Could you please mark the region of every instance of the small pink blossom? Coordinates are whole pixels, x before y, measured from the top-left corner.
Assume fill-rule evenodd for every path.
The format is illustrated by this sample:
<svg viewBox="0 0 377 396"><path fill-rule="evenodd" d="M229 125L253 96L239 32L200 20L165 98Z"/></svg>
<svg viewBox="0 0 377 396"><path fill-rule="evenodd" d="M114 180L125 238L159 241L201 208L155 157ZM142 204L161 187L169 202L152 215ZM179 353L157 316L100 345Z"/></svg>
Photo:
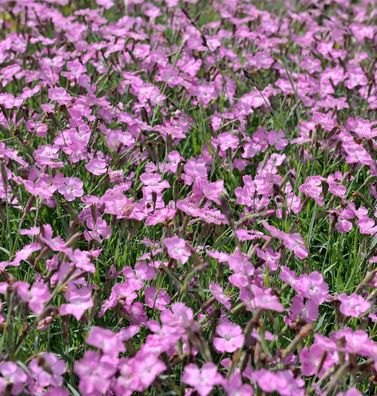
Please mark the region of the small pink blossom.
<svg viewBox="0 0 377 396"><path fill-rule="evenodd" d="M178 261L182 264L185 264L188 260L191 255L191 253L189 249L186 244L185 240L176 236L172 236L174 237L164 239L164 243L168 251L169 256L174 259Z"/></svg>
<svg viewBox="0 0 377 396"><path fill-rule="evenodd" d="M227 352L231 353L235 351L243 345L244 340L244 336L241 327L226 320L224 320L217 326L216 331L217 337L213 338L213 342L215 349L219 352Z"/></svg>
<svg viewBox="0 0 377 396"><path fill-rule="evenodd" d="M57 102L58 104L63 105L67 105L71 103L72 99L72 98L64 88L50 88L48 92L49 99Z"/></svg>
<svg viewBox="0 0 377 396"><path fill-rule="evenodd" d="M90 289L86 287L82 287L80 288L71 283L68 285L68 289L64 296L68 302L67 304L62 304L59 311L62 316L70 314L74 316L78 320L80 320L85 312L89 309L93 307L93 302L91 294Z"/></svg>
<svg viewBox="0 0 377 396"><path fill-rule="evenodd" d="M219 303L223 304L226 309L230 309L231 308L230 297L227 296L224 292L223 288L219 285L213 282L211 282L211 284L209 286L209 290L210 290L212 294Z"/></svg>
<svg viewBox="0 0 377 396"><path fill-rule="evenodd" d="M90 331L86 342L90 345L94 346L102 351L104 355L106 355L118 357L119 354L125 351L125 347L121 339L118 335L114 333L110 330L95 326L93 326Z"/></svg>
<svg viewBox="0 0 377 396"><path fill-rule="evenodd" d="M200 396L205 396L209 395L213 388L215 386L222 383L223 380L221 376L217 371L216 366L211 362L207 362L200 368L194 364L190 364L185 367L184 372L182 379L183 382L193 387L197 391Z"/></svg>
<svg viewBox="0 0 377 396"><path fill-rule="evenodd" d="M112 377L116 371L117 367L113 362L106 361L106 357L101 357L97 352L87 351L82 359L75 362L74 367L74 371L78 376L80 380L79 385L79 390L83 396L98 396L106 393L110 386Z"/></svg>
<svg viewBox="0 0 377 396"><path fill-rule="evenodd" d="M361 296L355 293L350 295L342 294L339 296L340 306L340 311L343 315L347 316L356 317L360 317L368 311L371 306L372 305Z"/></svg>
<svg viewBox="0 0 377 396"><path fill-rule="evenodd" d="M91 159L86 165L86 169L91 173L97 176L99 176L107 172L107 165L106 161L99 159Z"/></svg>
<svg viewBox="0 0 377 396"><path fill-rule="evenodd" d="M75 177L66 177L63 182L58 188L58 190L64 197L67 201L72 201L77 198L81 197L84 194L83 189L83 184L81 180L79 178Z"/></svg>
<svg viewBox="0 0 377 396"><path fill-rule="evenodd" d="M35 389L41 389L45 388L49 386L61 386L63 383L63 376L66 371L66 367L64 361L60 359L53 353L43 352L31 361L28 367L30 371L31 375L35 381Z"/></svg>
<svg viewBox="0 0 377 396"><path fill-rule="evenodd" d="M22 393L28 377L24 370L15 363L13 362L4 361L0 363L0 375L1 373L0 382L0 392L5 395L5 390L6 388L10 389L12 395L18 395Z"/></svg>

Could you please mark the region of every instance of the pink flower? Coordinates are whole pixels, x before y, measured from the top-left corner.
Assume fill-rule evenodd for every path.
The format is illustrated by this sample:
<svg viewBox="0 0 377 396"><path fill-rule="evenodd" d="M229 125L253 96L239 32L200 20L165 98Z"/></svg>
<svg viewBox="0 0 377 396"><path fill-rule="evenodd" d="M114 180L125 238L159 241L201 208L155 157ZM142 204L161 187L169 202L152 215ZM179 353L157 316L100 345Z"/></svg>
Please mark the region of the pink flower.
<svg viewBox="0 0 377 396"><path fill-rule="evenodd" d="M59 311L62 316L70 314L74 316L76 320L80 320L84 313L89 309L93 307L93 302L90 289L87 287L83 287L79 288L71 282L68 286L68 289L65 295L66 300L70 303L66 304L62 304Z"/></svg>
<svg viewBox="0 0 377 396"><path fill-rule="evenodd" d="M63 388L59 387L50 387L44 394L43 392L43 396L70 396L69 391Z"/></svg>
<svg viewBox="0 0 377 396"><path fill-rule="evenodd" d="M238 147L239 143L239 138L233 134L232 134L228 132L220 133L217 137L212 140L214 144L219 146L224 156L225 152L229 149L235 150Z"/></svg>
<svg viewBox="0 0 377 396"><path fill-rule="evenodd" d="M171 303L170 302L170 298L167 291L164 289L157 291L155 287L147 287L144 292L146 304L151 308L155 308L162 311L166 308L167 304Z"/></svg>
<svg viewBox="0 0 377 396"><path fill-rule="evenodd" d="M260 388L265 392L271 393L276 392L283 396L304 396L305 393L303 389L304 381L298 378L294 378L292 372L288 370L272 372L265 369L261 369L261 370L254 372L253 376L257 383Z"/></svg>
<svg viewBox="0 0 377 396"><path fill-rule="evenodd" d="M238 249L232 254L228 258L228 264L230 269L235 273L229 277L229 281L234 285L240 288L245 287L249 284L250 278L254 272L254 266L250 262L247 255L243 253Z"/></svg>
<svg viewBox="0 0 377 396"><path fill-rule="evenodd" d="M79 250L81 249L77 249L73 250L69 249L66 253L68 257L75 266L77 268L82 270L86 272L94 273L95 271L95 267L91 261L90 252L84 251Z"/></svg>
<svg viewBox="0 0 377 396"><path fill-rule="evenodd" d="M86 342L90 345L94 346L102 351L104 355L106 355L114 357L118 357L119 354L125 351L125 347L121 339L118 335L114 333L110 330L95 326L93 326L90 331Z"/></svg>
<svg viewBox="0 0 377 396"><path fill-rule="evenodd" d="M222 287L213 282L211 282L209 286L209 289L214 297L220 304L224 305L225 308L229 310L231 308L230 297L226 296Z"/></svg>
<svg viewBox="0 0 377 396"><path fill-rule="evenodd" d="M360 317L368 311L371 306L371 304L358 294L354 293L350 295L342 294L339 296L339 300L341 303L339 308L341 313L346 316L355 317Z"/></svg>
<svg viewBox="0 0 377 396"><path fill-rule="evenodd" d="M28 303L31 310L33 312L36 314L41 314L43 311L45 303L50 299L51 295L49 291L47 286L45 284L38 282L37 282L33 284L28 293L27 298Z"/></svg>
<svg viewBox="0 0 377 396"><path fill-rule="evenodd" d="M185 367L183 376L182 377L182 381L187 384L193 387L197 391L200 396L207 396L212 390L214 386L221 384L223 380L220 374L218 374L216 366L212 362L208 362L203 365L201 369L195 364L190 364Z"/></svg>
<svg viewBox="0 0 377 396"><path fill-rule="evenodd" d="M86 240L91 241L89 240L94 240L100 243L101 243L103 239L107 239L110 238L111 234L111 228L104 219L100 218L100 217L95 220L97 221L93 221L92 217L86 221L86 225L88 229L88 230L84 231L84 236Z"/></svg>
<svg viewBox="0 0 377 396"><path fill-rule="evenodd" d="M236 371L235 373L231 375L229 379L225 382L223 386L228 396L253 396L253 388L251 385L247 384L243 384L241 375L239 371Z"/></svg>
<svg viewBox="0 0 377 396"><path fill-rule="evenodd" d="M203 179L206 180L207 178L207 172L208 174L206 163L204 159L189 159L184 166L184 172L182 176L183 181L186 185L190 185L195 181Z"/></svg>
<svg viewBox="0 0 377 396"><path fill-rule="evenodd" d="M55 101L59 104L62 105L67 105L71 103L72 99L72 97L68 94L64 88L50 88L48 91L48 95L50 100Z"/></svg>
<svg viewBox="0 0 377 396"><path fill-rule="evenodd" d="M132 363L128 360L123 360L120 364L119 370L121 374L117 377L113 386L116 396L131 396L134 391L135 386L138 380L135 376L133 370Z"/></svg>
<svg viewBox="0 0 377 396"><path fill-rule="evenodd" d="M182 334L183 335L187 329L191 329L197 327L195 322L194 322L192 309L187 307L184 303L177 302L177 303L172 304L171 308L166 310L162 311L160 319L162 323L164 323L170 328L174 329L174 333Z"/></svg>
<svg viewBox="0 0 377 396"><path fill-rule="evenodd" d="M58 187L58 191L62 194L67 201L72 201L79 197L83 196L83 184L82 182L79 178L75 177L65 177L63 183Z"/></svg>
<svg viewBox="0 0 377 396"><path fill-rule="evenodd" d="M178 260L180 263L185 264L188 260L191 255L191 253L186 244L185 240L176 236L172 236L174 237L164 239L164 243L168 251L169 256L174 259Z"/></svg>
<svg viewBox="0 0 377 396"><path fill-rule="evenodd" d="M335 396L363 396L363 394L354 387L351 388L344 392L340 392Z"/></svg>
<svg viewBox="0 0 377 396"><path fill-rule="evenodd" d="M251 285L249 290L245 288L242 288L240 294L240 299L245 303L246 307L249 311L253 311L258 308L266 310L270 310L278 312L283 312L284 308L279 301L279 298L271 293L271 289L265 289L260 287L256 285Z"/></svg>
<svg viewBox="0 0 377 396"><path fill-rule="evenodd" d="M14 259L11 261L6 261L0 262L0 270L2 271L8 266L19 266L22 261L26 261L33 253L40 250L41 249L41 245L37 242L33 242L33 243L27 245L17 252L16 253Z"/></svg>
<svg viewBox="0 0 377 396"><path fill-rule="evenodd" d="M325 301L329 301L330 298L328 292L329 288L328 284L324 281L322 273L315 271L308 275L306 274L301 275L298 279L298 283L296 289L298 293L302 293L305 298L312 299L316 304L321 304Z"/></svg>
<svg viewBox="0 0 377 396"><path fill-rule="evenodd" d="M318 373L319 377L321 378L337 361L335 354L333 354L322 345L316 342L310 347L304 347L300 354L300 361L302 365L301 372L306 376L312 376ZM321 369L319 373L317 372L321 364Z"/></svg>
<svg viewBox="0 0 377 396"><path fill-rule="evenodd" d="M319 176L308 176L306 179L304 184L303 184L299 187L299 191L300 191L306 195L314 199L316 203L320 206L324 206L324 202L322 194L322 183L325 179L323 177Z"/></svg>
<svg viewBox="0 0 377 396"><path fill-rule="evenodd" d="M242 347L244 340L244 336L241 327L227 320L223 320L216 328L216 333L218 336L213 339L213 344L216 350L221 353L226 352L231 353Z"/></svg>
<svg viewBox="0 0 377 396"><path fill-rule="evenodd" d="M10 389L12 395L18 395L22 393L26 382L28 377L26 374L16 363L4 361L0 363L0 371L1 375L0 380L0 393L5 395L6 388Z"/></svg>
<svg viewBox="0 0 377 396"><path fill-rule="evenodd" d="M135 379L137 383L133 388L135 391L142 392L148 388L162 372L166 370L166 366L154 353L149 353L139 352L132 360L132 371Z"/></svg>
<svg viewBox="0 0 377 396"><path fill-rule="evenodd" d="M43 199L50 199L53 195L57 188L52 177L44 174L42 174L38 179L34 181L30 180L25 180L24 183L25 188L29 193L33 195L38 196Z"/></svg>
<svg viewBox="0 0 377 396"><path fill-rule="evenodd" d="M54 386L61 386L63 383L63 375L66 371L66 367L64 361L59 359L54 353L43 352L31 361L28 367L30 371L32 377L35 381L35 385L36 389L42 389L47 387L51 385Z"/></svg>
<svg viewBox="0 0 377 396"><path fill-rule="evenodd" d="M110 9L114 4L113 0L96 0L96 3L100 6L106 9Z"/></svg>
<svg viewBox="0 0 377 396"><path fill-rule="evenodd" d="M315 302L311 299L304 299L304 297L300 295L295 295L292 299L290 310L290 319L295 320L299 317L308 323L311 323L318 319L319 313L319 304Z"/></svg>
<svg viewBox="0 0 377 396"><path fill-rule="evenodd" d="M361 355L359 356L369 356L375 359L377 347L377 343L371 340L368 335L364 330L353 330L347 327L332 334L331 336L335 341L342 339L343 342L341 343L345 346L337 346L340 351L345 352Z"/></svg>
<svg viewBox="0 0 377 396"><path fill-rule="evenodd" d="M74 367L74 371L78 376L80 380L79 389L83 396L99 396L106 393L110 386L112 376L116 373L117 366L112 362L107 361L105 357L101 357L97 352L87 351L82 359L75 362Z"/></svg>
<svg viewBox="0 0 377 396"><path fill-rule="evenodd" d="M91 159L86 165L86 169L91 173L97 176L101 175L107 172L107 162L101 159Z"/></svg>
<svg viewBox="0 0 377 396"><path fill-rule="evenodd" d="M52 168L60 168L64 166L63 162L61 162L57 161L59 157L59 147L50 145L42 145L44 146L40 146L34 151L33 155L37 162L41 167L44 166L48 166Z"/></svg>
<svg viewBox="0 0 377 396"><path fill-rule="evenodd" d="M336 196L343 198L346 196L346 187L341 184L343 177L343 175L339 172L334 173L336 174L332 174L328 176L326 180L329 186L329 189L328 187L329 192Z"/></svg>
<svg viewBox="0 0 377 396"><path fill-rule="evenodd" d="M301 236L297 233L289 234L279 230L275 227L270 225L264 221L263 226L270 232L272 236L278 238L283 241L285 247L290 250L294 252L297 257L303 260L308 257L308 251L305 246L304 241Z"/></svg>

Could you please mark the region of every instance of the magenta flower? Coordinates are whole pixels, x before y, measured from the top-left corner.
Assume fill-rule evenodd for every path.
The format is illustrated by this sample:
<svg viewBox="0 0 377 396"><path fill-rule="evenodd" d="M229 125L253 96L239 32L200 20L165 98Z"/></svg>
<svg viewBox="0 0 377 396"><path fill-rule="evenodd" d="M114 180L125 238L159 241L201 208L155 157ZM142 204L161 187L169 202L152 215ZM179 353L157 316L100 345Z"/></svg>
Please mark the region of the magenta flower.
<svg viewBox="0 0 377 396"><path fill-rule="evenodd" d="M0 0L0 332L0 395L65 396L127 396L173 392L192 396L213 394L302 396L307 394L359 396L359 389L371 394L374 383L365 375L377 371L377 343L374 328L377 318L374 244L377 233L377 129L376 8L373 0L281 1L278 14L265 1L231 0L206 1L192 0ZM370 266L346 267L350 245ZM345 279L354 276L341 291L336 278L338 260Z"/></svg>
<svg viewBox="0 0 377 396"><path fill-rule="evenodd" d="M351 388L344 392L340 392L335 396L362 396L362 393L359 391L354 387Z"/></svg>
<svg viewBox="0 0 377 396"><path fill-rule="evenodd" d="M311 299L304 299L304 297L300 295L297 295L292 298L290 310L290 318L295 321L299 317L307 323L311 323L318 319L319 315L319 305Z"/></svg>
<svg viewBox="0 0 377 396"><path fill-rule="evenodd" d="M42 246L38 243L34 242L25 246L20 250L16 253L14 259L10 261L6 261L0 262L0 270L4 270L7 266L19 266L22 261L26 261L33 253L40 250Z"/></svg>
<svg viewBox="0 0 377 396"><path fill-rule="evenodd" d="M34 283L31 288L29 294L29 306L31 310L35 313L40 314L43 310L45 303L49 300L51 295L46 285L42 283Z"/></svg>
<svg viewBox="0 0 377 396"><path fill-rule="evenodd" d="M110 355L108 356L118 357L119 354L125 351L125 347L121 339L118 335L114 333L110 330L94 326L93 326L90 331L86 342L90 345L94 346L102 351L104 355Z"/></svg>
<svg viewBox="0 0 377 396"><path fill-rule="evenodd" d="M95 268L91 260L91 258L89 252L78 249L72 250L70 249L66 251L68 257L74 265L77 268L86 272L94 273L95 272Z"/></svg>
<svg viewBox="0 0 377 396"><path fill-rule="evenodd" d="M18 280L15 284L15 288L18 294L24 302L27 302L31 311L38 315L42 313L44 309L45 304L50 300L51 295L46 285L40 282L35 282L31 287L29 291L29 284Z"/></svg>
<svg viewBox="0 0 377 396"><path fill-rule="evenodd" d="M110 9L114 4L113 0L96 0L96 3L100 6L105 8L106 9Z"/></svg>
<svg viewBox="0 0 377 396"><path fill-rule="evenodd" d="M34 151L33 155L35 159L40 166L48 166L52 168L59 168L63 167L63 162L61 162L57 161L59 157L59 147L54 146L50 145L42 145L44 146L39 146L37 150Z"/></svg>
<svg viewBox="0 0 377 396"><path fill-rule="evenodd" d="M244 340L244 336L241 327L226 320L224 320L217 326L216 331L217 336L213 340L213 344L216 350L222 353L227 352L231 353L243 346Z"/></svg>
<svg viewBox="0 0 377 396"><path fill-rule="evenodd" d="M25 180L24 183L25 189L31 194L39 197L43 199L50 199L58 188L54 182L53 177L42 174L38 179L34 181L30 180Z"/></svg>
<svg viewBox="0 0 377 396"><path fill-rule="evenodd" d="M279 301L279 298L271 293L271 289L265 289L255 285L251 285L250 290L248 290L245 288L241 289L240 295L240 299L244 302L248 310L253 311L258 308L268 310L279 312L283 312L284 308Z"/></svg>
<svg viewBox="0 0 377 396"><path fill-rule="evenodd" d="M113 376L117 368L113 362L108 362L96 352L91 351L87 351L82 359L75 362L74 367L74 371L78 376L80 378L79 389L83 396L99 396L106 393L110 386L112 376Z"/></svg>
<svg viewBox="0 0 377 396"><path fill-rule="evenodd" d="M191 252L187 246L185 240L176 236L172 236L174 237L164 239L164 243L167 249L169 256L174 259L178 261L182 264L185 264L188 260L191 255Z"/></svg>
<svg viewBox="0 0 377 396"><path fill-rule="evenodd" d="M62 183L58 188L58 190L64 197L67 201L72 201L77 198L82 196L84 194L83 189L83 184L81 180L79 178L75 177L66 177Z"/></svg>
<svg viewBox="0 0 377 396"><path fill-rule="evenodd" d="M147 389L163 371L165 371L167 367L155 354L151 353L147 353L139 352L132 360L132 370L135 380L136 384L133 386L133 390L141 392Z"/></svg>
<svg viewBox="0 0 377 396"><path fill-rule="evenodd" d="M67 105L71 103L72 99L72 98L67 92L64 88L50 88L48 91L48 95L50 100L55 101L59 104L62 105Z"/></svg>
<svg viewBox="0 0 377 396"><path fill-rule="evenodd" d="M211 282L210 286L209 284L209 289L216 300L221 304L227 309L229 309L231 308L230 297L226 296L222 287L213 282Z"/></svg>
<svg viewBox="0 0 377 396"><path fill-rule="evenodd" d="M184 372L182 379L183 382L193 387L197 391L200 396L207 396L212 390L215 386L220 384L223 382L223 378L221 376L217 371L216 366L212 362L208 362L203 365L201 369L195 364L190 364L185 367Z"/></svg>
<svg viewBox="0 0 377 396"><path fill-rule="evenodd" d="M303 387L304 383L303 380L294 377L293 373L289 370L272 372L265 369L262 369L253 373L253 377L260 388L265 392L271 393L276 392L283 396L304 396L305 393Z"/></svg>
<svg viewBox="0 0 377 396"><path fill-rule="evenodd" d="M236 371L235 373L231 375L229 379L223 384L223 386L228 396L253 396L254 392L252 386L248 384L243 384L242 379L240 372Z"/></svg>
<svg viewBox="0 0 377 396"><path fill-rule="evenodd" d="M111 228L105 220L101 218L97 218L94 222L92 218L90 218L86 221L86 225L88 229L88 230L84 231L84 236L88 241L93 240L97 241L97 242L101 243L103 239L107 239L110 238L111 234Z"/></svg>
<svg viewBox="0 0 377 396"><path fill-rule="evenodd" d="M355 293L350 295L342 294L339 296L340 306L339 308L341 313L346 316L355 317L360 317L368 311L371 306L372 305L361 296Z"/></svg>
<svg viewBox="0 0 377 396"><path fill-rule="evenodd" d="M97 176L99 176L107 172L107 162L101 159L91 159L86 165L86 169L91 173Z"/></svg>
<svg viewBox="0 0 377 396"><path fill-rule="evenodd" d="M272 236L279 239L283 241L285 247L290 250L293 251L296 256L302 260L308 256L308 251L305 246L304 241L301 236L297 233L289 234L279 230L275 227L271 226L266 222L263 222L263 226L270 232Z"/></svg>
<svg viewBox="0 0 377 396"><path fill-rule="evenodd" d="M45 396L70 396L69 391L61 387L51 387L42 395Z"/></svg>
<svg viewBox="0 0 377 396"><path fill-rule="evenodd" d="M300 191L304 194L315 200L315 201L319 206L323 206L324 202L322 194L322 183L324 180L324 178L320 176L310 176L304 181L306 182L299 187L299 191Z"/></svg>
<svg viewBox="0 0 377 396"><path fill-rule="evenodd" d="M337 363L337 358L335 354L329 351L322 345L318 343L314 343L310 348L304 347L300 354L300 361L302 365L301 372L306 376L312 376L318 373L318 376L321 378L327 371ZM321 370L318 372L320 366L321 364Z"/></svg>
<svg viewBox="0 0 377 396"><path fill-rule="evenodd" d="M66 371L66 367L64 361L59 359L54 353L43 352L36 358L31 361L28 367L32 377L35 381L35 385L36 390L45 388L49 386L61 386L63 383L63 375Z"/></svg>
<svg viewBox="0 0 377 396"><path fill-rule="evenodd" d="M86 287L78 287L72 283L68 284L68 289L65 294L65 297L68 302L67 304L61 304L59 311L62 316L70 314L74 316L78 320L80 320L85 312L89 309L93 307L93 302L90 289Z"/></svg>
<svg viewBox="0 0 377 396"><path fill-rule="evenodd" d="M375 352L377 347L377 343L371 340L368 335L364 330L353 330L347 327L332 334L332 338L336 341L341 339L345 340L344 346L339 346L338 349L343 352L351 353L356 354L362 356L371 356L375 357Z"/></svg>
<svg viewBox="0 0 377 396"><path fill-rule="evenodd" d="M27 375L16 363L4 361L0 363L0 375L1 373L0 382L0 392L5 395L5 390L10 389L12 395L18 395L22 393L28 377Z"/></svg>
<svg viewBox="0 0 377 396"><path fill-rule="evenodd" d="M170 298L167 291L163 289L159 291L157 291L155 287L147 287L144 292L146 304L151 308L155 308L161 311L165 309L166 307L170 302Z"/></svg>

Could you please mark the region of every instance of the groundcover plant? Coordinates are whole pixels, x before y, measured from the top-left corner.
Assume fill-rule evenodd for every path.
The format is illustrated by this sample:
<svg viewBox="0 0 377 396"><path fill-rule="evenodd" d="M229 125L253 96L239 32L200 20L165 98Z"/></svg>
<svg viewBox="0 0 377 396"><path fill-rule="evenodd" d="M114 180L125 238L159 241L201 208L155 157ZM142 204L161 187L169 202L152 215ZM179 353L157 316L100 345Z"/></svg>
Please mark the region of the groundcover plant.
<svg viewBox="0 0 377 396"><path fill-rule="evenodd" d="M377 5L375 0L186 0L0 0L0 395L88 396L145 394L150 395L325 395L352 396L377 394L377 206Z"/></svg>

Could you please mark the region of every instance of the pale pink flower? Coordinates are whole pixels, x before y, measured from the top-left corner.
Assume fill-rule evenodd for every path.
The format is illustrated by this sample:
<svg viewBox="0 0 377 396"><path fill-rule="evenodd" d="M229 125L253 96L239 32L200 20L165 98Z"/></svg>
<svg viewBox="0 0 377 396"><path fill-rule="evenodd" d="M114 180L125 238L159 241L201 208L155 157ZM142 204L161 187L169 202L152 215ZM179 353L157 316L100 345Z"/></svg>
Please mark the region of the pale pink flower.
<svg viewBox="0 0 377 396"><path fill-rule="evenodd" d="M79 197L80 197L84 194L83 189L83 184L82 182L79 178L75 177L65 177L63 183L58 187L58 191L62 194L67 201L72 201Z"/></svg>
<svg viewBox="0 0 377 396"><path fill-rule="evenodd" d="M227 320L224 320L217 326L216 331L217 337L213 338L213 342L215 349L219 352L227 352L231 353L242 347L244 340L244 336L241 327Z"/></svg>
<svg viewBox="0 0 377 396"><path fill-rule="evenodd" d="M212 390L216 385L221 384L223 380L221 376L217 371L216 366L212 362L208 362L203 365L201 369L195 364L190 364L185 367L183 376L182 377L182 381L187 384L193 387L197 391L200 396L205 396L209 395Z"/></svg>
<svg viewBox="0 0 377 396"><path fill-rule="evenodd" d="M86 169L91 173L97 176L101 175L107 172L107 162L101 159L91 159L86 165Z"/></svg>
<svg viewBox="0 0 377 396"><path fill-rule="evenodd" d="M356 317L360 317L368 311L371 306L371 304L361 296L355 293L350 295L342 294L339 296L340 306L339 308L341 313L346 316Z"/></svg>
<svg viewBox="0 0 377 396"><path fill-rule="evenodd" d="M1 373L0 382L0 390L1 394L5 394L5 390L7 387L10 388L12 395L18 395L22 393L28 377L24 370L15 363L10 361L4 361L0 363L0 375Z"/></svg>
<svg viewBox="0 0 377 396"><path fill-rule="evenodd" d="M191 252L187 246L185 240L176 236L172 236L174 237L164 239L164 243L167 249L169 256L174 259L178 261L182 264L185 264L188 260L191 255Z"/></svg>
<svg viewBox="0 0 377 396"><path fill-rule="evenodd" d="M71 283L68 285L68 289L65 294L65 297L68 302L67 304L61 304L59 311L62 316L70 314L74 316L76 320L80 320L85 312L89 309L93 307L93 302L90 289L87 287L82 287L80 288Z"/></svg>

